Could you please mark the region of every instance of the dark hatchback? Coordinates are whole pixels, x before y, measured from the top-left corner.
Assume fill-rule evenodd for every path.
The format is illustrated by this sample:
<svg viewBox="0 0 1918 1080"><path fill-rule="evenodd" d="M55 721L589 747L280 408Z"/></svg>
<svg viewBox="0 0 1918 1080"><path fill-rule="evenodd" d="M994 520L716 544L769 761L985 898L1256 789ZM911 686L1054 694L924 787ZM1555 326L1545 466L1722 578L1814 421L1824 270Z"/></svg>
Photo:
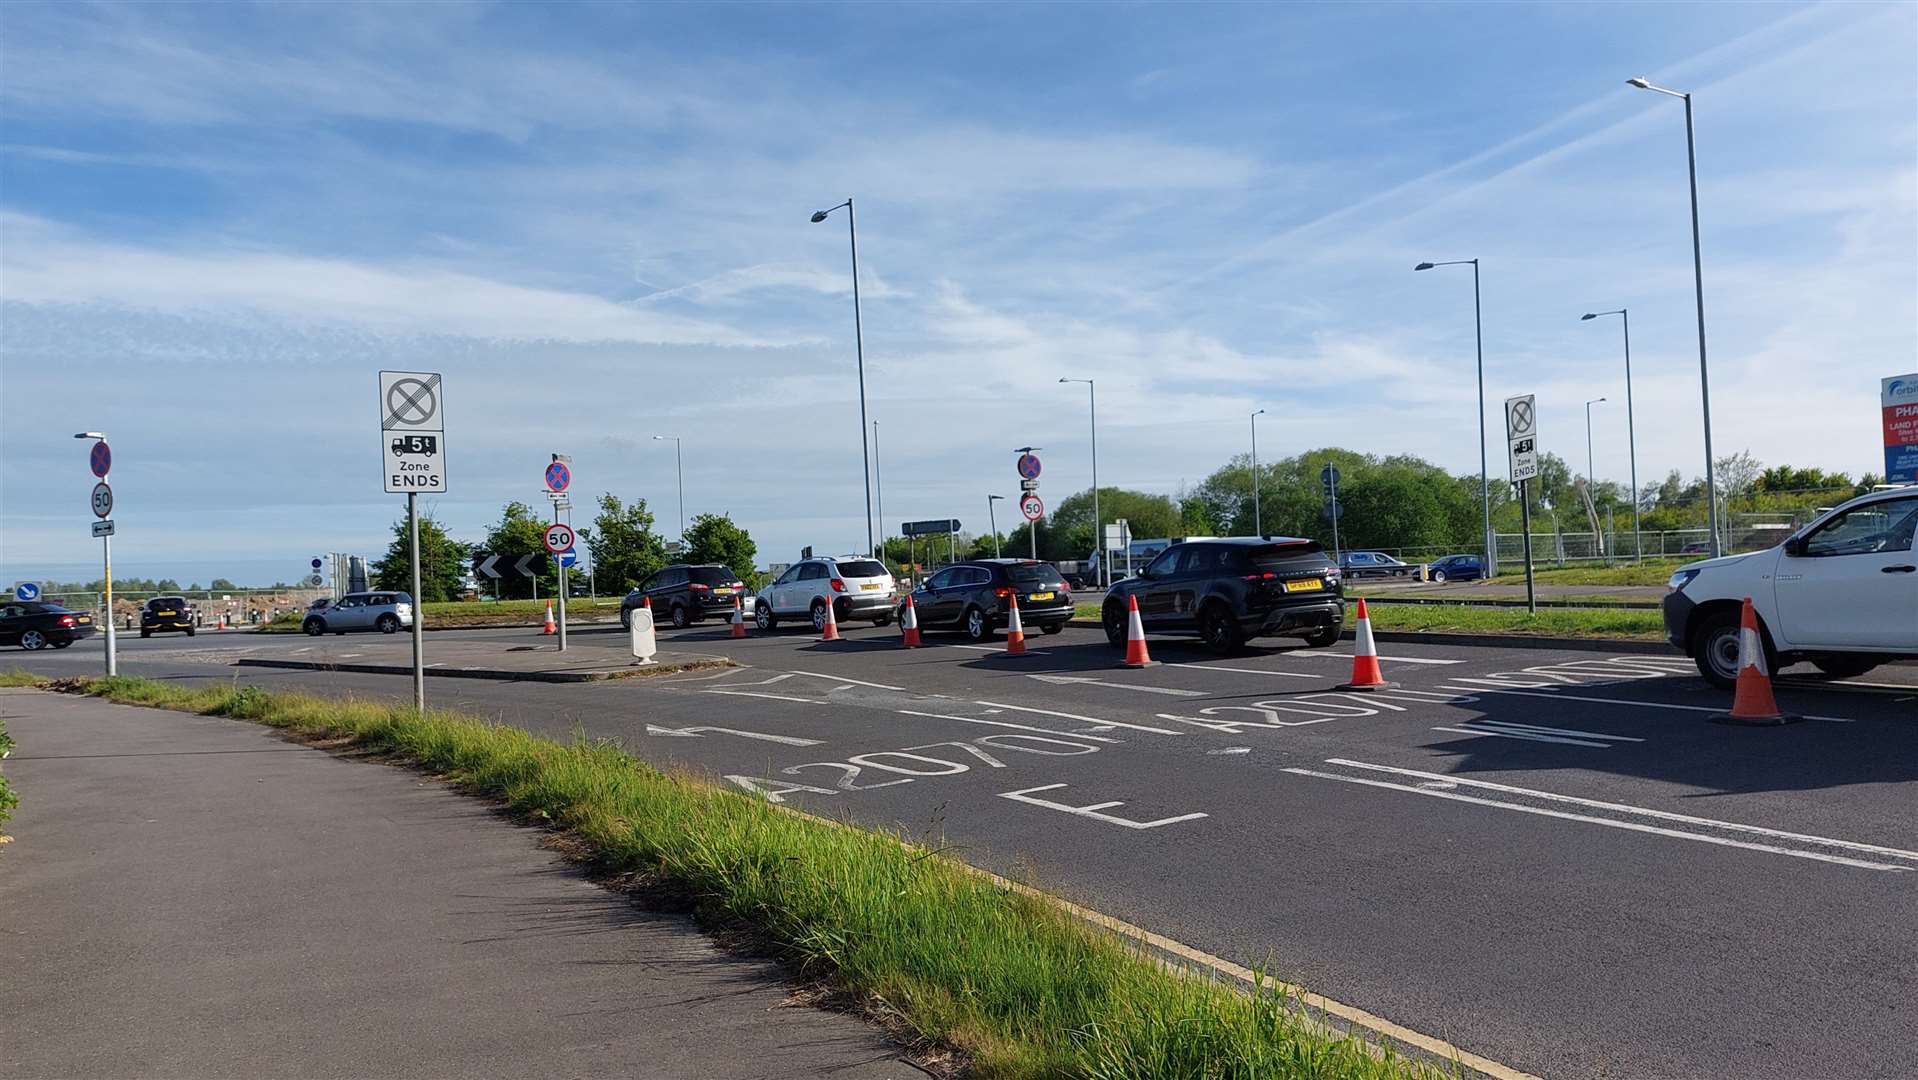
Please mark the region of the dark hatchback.
<svg viewBox="0 0 1918 1080"><path fill-rule="evenodd" d="M749 598L743 582L726 566L715 564L679 564L661 568L623 598L620 617L622 626L630 629L630 612L648 599L656 620L682 629L706 618L731 618L737 603Z"/></svg>
<svg viewBox="0 0 1918 1080"><path fill-rule="evenodd" d="M1483 578L1483 564L1479 555L1457 554L1444 557L1429 564L1427 570L1427 579L1431 582L1440 584L1450 581L1478 580Z"/></svg>
<svg viewBox="0 0 1918 1080"><path fill-rule="evenodd" d="M175 596L151 598L141 611L140 638L149 638L153 633L179 631L191 636L195 635L194 612L184 597Z"/></svg>
<svg viewBox="0 0 1918 1080"><path fill-rule="evenodd" d="M50 646L60 650L95 632L93 615L72 611L54 603L41 601L10 601L0 605L0 645L16 645L28 651L36 651Z"/></svg>
<svg viewBox="0 0 1918 1080"><path fill-rule="evenodd" d="M1316 540L1276 537L1211 539L1172 545L1136 576L1114 584L1102 608L1102 625L1112 646L1125 646L1129 599L1137 600L1143 626L1147 631L1196 631L1215 653L1230 654L1254 636L1297 636L1313 647L1331 646L1341 634L1344 612L1341 571Z"/></svg>
<svg viewBox="0 0 1918 1080"><path fill-rule="evenodd" d="M1059 569L1051 563L1016 559L981 559L951 565L935 573L911 594L919 625L924 630L959 629L972 641L982 641L1008 625L1014 596L1020 610L1022 628L1054 635L1061 631L1074 614L1071 591Z"/></svg>

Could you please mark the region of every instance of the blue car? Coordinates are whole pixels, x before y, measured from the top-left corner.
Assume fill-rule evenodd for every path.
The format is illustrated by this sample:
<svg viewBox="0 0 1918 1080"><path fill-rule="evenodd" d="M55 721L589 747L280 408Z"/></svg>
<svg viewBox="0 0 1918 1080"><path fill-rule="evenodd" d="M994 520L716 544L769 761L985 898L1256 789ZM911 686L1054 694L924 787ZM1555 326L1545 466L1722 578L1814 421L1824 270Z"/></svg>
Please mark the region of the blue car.
<svg viewBox="0 0 1918 1080"><path fill-rule="evenodd" d="M1449 581L1478 580L1484 576L1481 557L1477 555L1458 554L1448 556L1431 562L1428 567L1428 580L1434 583L1443 583Z"/></svg>

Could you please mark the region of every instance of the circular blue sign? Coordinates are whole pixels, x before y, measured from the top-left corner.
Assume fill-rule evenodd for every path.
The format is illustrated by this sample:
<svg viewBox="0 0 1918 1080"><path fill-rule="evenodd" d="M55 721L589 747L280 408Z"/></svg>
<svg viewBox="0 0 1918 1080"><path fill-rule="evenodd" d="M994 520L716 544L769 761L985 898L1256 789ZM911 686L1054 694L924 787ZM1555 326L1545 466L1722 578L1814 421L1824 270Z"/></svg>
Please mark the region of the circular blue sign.
<svg viewBox="0 0 1918 1080"><path fill-rule="evenodd" d="M105 479L110 470L112 456L109 446L103 440L94 444L90 452L90 466L94 476Z"/></svg>
<svg viewBox="0 0 1918 1080"><path fill-rule="evenodd" d="M41 592L39 584L31 582L21 582L16 584L14 592L17 601L36 601L40 598Z"/></svg>
<svg viewBox="0 0 1918 1080"><path fill-rule="evenodd" d="M566 490L570 483L570 471L564 463L554 462L547 467L545 474L545 481L550 491L561 492Z"/></svg>
<svg viewBox="0 0 1918 1080"><path fill-rule="evenodd" d="M322 568L323 563L321 558L316 557L311 560L311 568L317 571Z"/></svg>
<svg viewBox="0 0 1918 1080"><path fill-rule="evenodd" d="M1030 453L1024 453L1017 461L1017 471L1021 477L1029 480L1036 479L1040 476L1042 469L1040 460L1034 455Z"/></svg>

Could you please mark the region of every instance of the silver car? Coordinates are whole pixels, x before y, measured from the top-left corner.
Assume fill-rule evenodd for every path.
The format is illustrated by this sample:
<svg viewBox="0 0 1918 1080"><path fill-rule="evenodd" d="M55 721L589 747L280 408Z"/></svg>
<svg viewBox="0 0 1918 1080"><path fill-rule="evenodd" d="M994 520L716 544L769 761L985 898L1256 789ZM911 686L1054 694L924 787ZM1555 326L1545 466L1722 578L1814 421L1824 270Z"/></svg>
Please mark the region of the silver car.
<svg viewBox="0 0 1918 1080"><path fill-rule="evenodd" d="M770 630L782 620L807 619L816 630L824 629L827 606L831 604L836 622L868 618L876 627L890 624L897 591L894 580L883 564L869 557L851 555L806 559L793 565L755 598L753 608L754 619L760 630Z"/></svg>
<svg viewBox="0 0 1918 1080"><path fill-rule="evenodd" d="M335 603L323 609L309 611L302 623L303 632L311 636L319 636L329 632L344 634L350 631L374 631L391 634L413 625L413 599L404 592L371 591L348 594Z"/></svg>

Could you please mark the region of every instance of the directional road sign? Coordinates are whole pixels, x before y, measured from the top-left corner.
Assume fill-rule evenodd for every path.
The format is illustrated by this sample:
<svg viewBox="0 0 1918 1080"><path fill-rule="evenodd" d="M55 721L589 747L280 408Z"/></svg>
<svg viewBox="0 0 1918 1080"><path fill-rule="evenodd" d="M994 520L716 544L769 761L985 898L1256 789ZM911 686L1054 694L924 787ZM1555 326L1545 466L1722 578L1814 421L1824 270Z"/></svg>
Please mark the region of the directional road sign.
<svg viewBox="0 0 1918 1080"><path fill-rule="evenodd" d="M1028 493L1021 500L1020 506L1022 514L1029 521L1036 521L1044 517L1044 505L1040 497L1036 494Z"/></svg>
<svg viewBox="0 0 1918 1080"><path fill-rule="evenodd" d="M384 456L384 491L391 493L439 493L447 490L445 462L444 417L441 377L440 373L381 371L379 375L382 448Z"/></svg>
<svg viewBox="0 0 1918 1080"><path fill-rule="evenodd" d="M104 519L110 516L114 505L114 500L111 488L105 481L97 483L92 490L91 499L92 510L98 518Z"/></svg>
<svg viewBox="0 0 1918 1080"><path fill-rule="evenodd" d="M549 552L560 554L574 547L575 538L571 526L561 523L555 523L546 530L543 539L545 545Z"/></svg>
<svg viewBox="0 0 1918 1080"><path fill-rule="evenodd" d="M577 564L578 558L576 550L572 549L568 549L559 553L559 561L561 566L571 568Z"/></svg>
<svg viewBox="0 0 1918 1080"><path fill-rule="evenodd" d="M487 553L476 553L472 563L475 575L497 579L508 573L530 578L543 574L549 565L549 556L543 552L523 555L518 557Z"/></svg>
<svg viewBox="0 0 1918 1080"><path fill-rule="evenodd" d="M31 602L39 600L42 594L40 585L36 582L26 581L16 581L13 586L13 596L15 600Z"/></svg>
<svg viewBox="0 0 1918 1080"><path fill-rule="evenodd" d="M1322 468L1320 476L1324 495L1328 499L1335 499L1337 487L1341 480L1340 470L1334 465L1328 464Z"/></svg>
<svg viewBox="0 0 1918 1080"><path fill-rule="evenodd" d="M548 489L552 492L557 493L566 491L571 481L570 468L564 463L555 460L545 469L545 482Z"/></svg>
<svg viewBox="0 0 1918 1080"><path fill-rule="evenodd" d="M319 557L314 557L310 562L311 569L318 571L323 568L323 560Z"/></svg>
<svg viewBox="0 0 1918 1080"><path fill-rule="evenodd" d="M115 531L115 523L111 520L99 520L91 524L92 537L99 538L114 535Z"/></svg>
<svg viewBox="0 0 1918 1080"><path fill-rule="evenodd" d="M961 529L961 522L957 519L935 519L902 523L902 534L909 537L923 535L958 533Z"/></svg>
<svg viewBox="0 0 1918 1080"><path fill-rule="evenodd" d="M1027 480L1036 480L1042 472L1042 466L1040 460L1033 454L1028 452L1021 455L1017 461L1017 470L1020 477Z"/></svg>
<svg viewBox="0 0 1918 1080"><path fill-rule="evenodd" d="M109 446L103 440L93 443L89 456L91 470L96 477L102 479L106 478L110 470L112 457Z"/></svg>
<svg viewBox="0 0 1918 1080"><path fill-rule="evenodd" d="M1537 447L1535 395L1525 395L1507 399L1505 403L1509 452L1510 480L1516 483L1536 478L1539 473L1539 457Z"/></svg>

